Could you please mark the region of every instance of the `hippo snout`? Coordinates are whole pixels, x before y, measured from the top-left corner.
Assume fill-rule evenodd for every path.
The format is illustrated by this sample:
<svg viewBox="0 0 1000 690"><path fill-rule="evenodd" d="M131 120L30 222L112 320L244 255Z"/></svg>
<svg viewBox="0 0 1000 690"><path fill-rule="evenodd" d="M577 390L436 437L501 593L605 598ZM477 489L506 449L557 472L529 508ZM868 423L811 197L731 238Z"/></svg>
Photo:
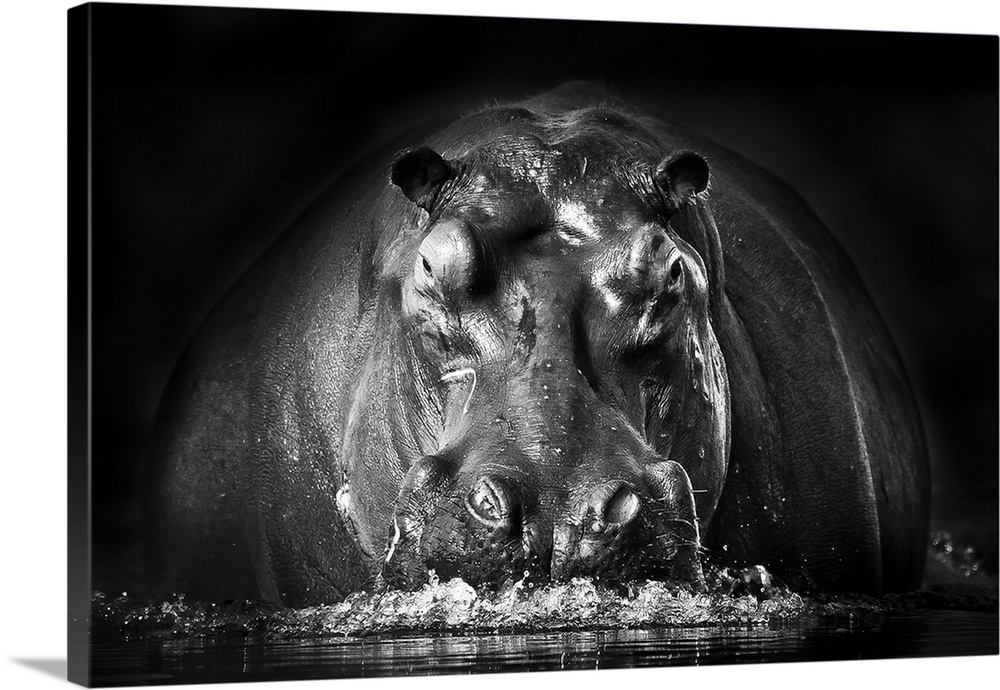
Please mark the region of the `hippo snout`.
<svg viewBox="0 0 1000 690"><path fill-rule="evenodd" d="M440 579L459 577L474 586L494 589L523 579L532 582L562 581L581 576L610 584L646 579L679 580L699 584L702 576L698 556L698 529L690 483L681 465L661 458L639 465L628 477L578 477L555 486L544 470L527 463L504 467L500 463L486 471L467 471L463 464L440 456L426 456L408 471L398 500L383 569L383 579L392 586L411 590L425 584L432 569Z"/></svg>

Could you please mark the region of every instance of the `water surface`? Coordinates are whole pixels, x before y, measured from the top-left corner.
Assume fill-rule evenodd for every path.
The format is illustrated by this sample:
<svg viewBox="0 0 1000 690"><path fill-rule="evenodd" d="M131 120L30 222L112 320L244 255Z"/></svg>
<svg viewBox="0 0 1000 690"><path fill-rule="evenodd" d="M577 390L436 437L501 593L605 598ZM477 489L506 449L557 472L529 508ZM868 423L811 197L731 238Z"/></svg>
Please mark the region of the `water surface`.
<svg viewBox="0 0 1000 690"><path fill-rule="evenodd" d="M93 684L102 686L196 682L229 682L245 680L279 680L527 671L583 670L631 667L997 654L997 614L969 612L941 611L919 614L887 616L877 620L782 624L761 626L568 631L524 633L407 635L401 636L338 636L280 641L230 634L180 639L149 639L93 645Z"/></svg>
<svg viewBox="0 0 1000 690"><path fill-rule="evenodd" d="M938 583L926 590L882 597L801 595L781 586L762 568L710 570L706 592L654 581L609 590L585 578L535 588L518 581L496 592L479 592L460 579L431 582L414 593L386 589L358 593L335 605L287 609L255 601L194 603L181 596L153 602L95 593L91 615L91 668L93 685L124 685L569 670L656 666L980 655L999 653L996 577L984 573L973 551L954 548L943 536L931 544L927 571Z"/></svg>

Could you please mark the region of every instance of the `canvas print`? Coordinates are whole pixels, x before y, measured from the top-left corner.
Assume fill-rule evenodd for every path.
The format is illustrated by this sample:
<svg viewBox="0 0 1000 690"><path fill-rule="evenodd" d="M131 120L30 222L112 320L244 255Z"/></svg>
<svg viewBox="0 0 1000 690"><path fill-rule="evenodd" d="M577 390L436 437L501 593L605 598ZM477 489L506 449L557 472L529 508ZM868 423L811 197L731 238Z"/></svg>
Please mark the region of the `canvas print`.
<svg viewBox="0 0 1000 690"><path fill-rule="evenodd" d="M109 4L96 3L69 11L71 257L70 678L99 686L997 654L997 37Z"/></svg>

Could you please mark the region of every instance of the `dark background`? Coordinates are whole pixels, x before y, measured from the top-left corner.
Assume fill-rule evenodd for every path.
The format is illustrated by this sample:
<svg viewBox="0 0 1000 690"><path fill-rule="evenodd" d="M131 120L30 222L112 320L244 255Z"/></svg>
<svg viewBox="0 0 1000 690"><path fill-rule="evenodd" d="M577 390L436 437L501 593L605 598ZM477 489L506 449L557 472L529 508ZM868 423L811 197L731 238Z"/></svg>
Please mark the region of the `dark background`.
<svg viewBox="0 0 1000 690"><path fill-rule="evenodd" d="M934 526L983 551L996 564L998 514L998 38L994 37L360 14L114 5L94 5L93 19L93 500L94 588L115 592L141 590L139 489L158 399L181 350L213 303L263 248L345 167L373 145L440 108L525 97L572 79L595 79L777 172L806 198L848 250L900 348L922 410L934 468Z"/></svg>

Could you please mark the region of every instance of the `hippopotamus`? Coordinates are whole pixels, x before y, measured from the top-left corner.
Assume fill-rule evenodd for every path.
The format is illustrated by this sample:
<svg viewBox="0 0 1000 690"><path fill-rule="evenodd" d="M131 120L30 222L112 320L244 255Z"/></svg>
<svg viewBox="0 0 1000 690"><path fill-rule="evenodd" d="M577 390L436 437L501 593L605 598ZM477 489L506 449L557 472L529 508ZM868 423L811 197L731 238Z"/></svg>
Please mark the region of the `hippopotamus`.
<svg viewBox="0 0 1000 690"><path fill-rule="evenodd" d="M494 105L410 129L352 168L267 250L213 310L182 357L161 403L145 494L145 553L153 590L213 599L252 597L292 606L328 603L374 587L418 588L433 578L460 578L483 590L585 577L608 586L659 578L701 588L706 563L738 568L760 565L797 590L878 594L920 586L929 522L929 468L920 417L896 348L849 258L804 202L777 178L716 144L589 84L573 83L517 103Z"/></svg>

